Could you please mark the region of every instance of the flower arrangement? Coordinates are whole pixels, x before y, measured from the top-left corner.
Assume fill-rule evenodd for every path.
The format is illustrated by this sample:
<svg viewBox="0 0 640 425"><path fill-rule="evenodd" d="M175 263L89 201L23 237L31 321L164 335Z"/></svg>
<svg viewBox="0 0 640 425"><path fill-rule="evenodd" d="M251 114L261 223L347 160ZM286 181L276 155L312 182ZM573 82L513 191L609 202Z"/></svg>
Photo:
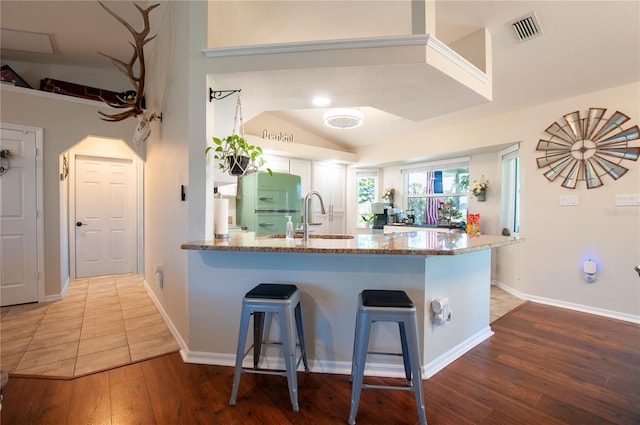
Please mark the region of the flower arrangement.
<svg viewBox="0 0 640 425"><path fill-rule="evenodd" d="M0 149L0 158L9 158L13 156L13 152L11 150L7 149Z"/></svg>
<svg viewBox="0 0 640 425"><path fill-rule="evenodd" d="M384 193L382 197L383 200L390 203L393 203L394 197L395 188L385 188L384 191Z"/></svg>
<svg viewBox="0 0 640 425"><path fill-rule="evenodd" d="M472 192L474 196L480 200L484 200L486 195L486 192L488 188L489 180L484 181L484 176L481 177L483 178L479 181L474 181L473 185L472 186Z"/></svg>

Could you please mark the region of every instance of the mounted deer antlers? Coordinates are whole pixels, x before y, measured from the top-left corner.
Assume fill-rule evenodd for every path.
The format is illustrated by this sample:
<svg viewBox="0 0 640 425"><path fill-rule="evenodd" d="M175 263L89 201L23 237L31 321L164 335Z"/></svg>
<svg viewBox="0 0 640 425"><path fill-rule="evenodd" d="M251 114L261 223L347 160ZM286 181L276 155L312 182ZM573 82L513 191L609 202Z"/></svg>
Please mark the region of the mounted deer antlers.
<svg viewBox="0 0 640 425"><path fill-rule="evenodd" d="M115 103L99 98L105 103L114 108L127 110L113 115L98 111L103 120L112 122L119 121L132 117L139 117L140 121L138 127L147 127L146 135L148 138L148 123L157 118L162 118L154 113L150 115L146 114L142 106L145 81L145 61L143 48L149 42L154 39L157 35L147 38L150 32L149 13L155 8L159 6L159 4L152 5L145 9L133 3L141 14L144 20L144 29L138 32L128 23L99 1L100 5L111 15L127 28L133 36L135 44L130 43L134 49L131 59L126 63L111 56L98 52L101 55L110 59L114 66L128 77L135 89L136 94L133 100L123 99L119 99L122 103ZM138 75L136 76L133 69L136 62L138 62ZM142 140L137 137L135 142L146 140L146 137Z"/></svg>

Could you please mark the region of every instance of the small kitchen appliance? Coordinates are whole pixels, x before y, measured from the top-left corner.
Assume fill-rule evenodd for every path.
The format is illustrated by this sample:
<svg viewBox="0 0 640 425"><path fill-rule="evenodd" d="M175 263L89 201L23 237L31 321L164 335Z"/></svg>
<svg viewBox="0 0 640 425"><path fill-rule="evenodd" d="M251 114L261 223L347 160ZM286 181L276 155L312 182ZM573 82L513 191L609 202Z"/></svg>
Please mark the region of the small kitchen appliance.
<svg viewBox="0 0 640 425"><path fill-rule="evenodd" d="M373 229L383 229L383 226L388 223L387 210L391 205L388 203L377 202L379 203L372 203L371 208L373 216Z"/></svg>
<svg viewBox="0 0 640 425"><path fill-rule="evenodd" d="M412 209L407 209L406 212L406 224L413 224L415 223L415 219L414 210Z"/></svg>

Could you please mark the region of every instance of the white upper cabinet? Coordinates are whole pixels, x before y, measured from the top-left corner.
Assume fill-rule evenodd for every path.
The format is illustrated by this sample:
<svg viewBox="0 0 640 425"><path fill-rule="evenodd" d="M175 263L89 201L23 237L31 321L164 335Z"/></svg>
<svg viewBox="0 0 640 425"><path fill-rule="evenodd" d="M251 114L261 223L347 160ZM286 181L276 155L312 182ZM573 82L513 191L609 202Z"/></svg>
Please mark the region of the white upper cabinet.
<svg viewBox="0 0 640 425"><path fill-rule="evenodd" d="M345 196L346 170L345 166L336 164L314 163L313 168L313 184L311 189L319 192L323 198L326 214L321 214L320 205L316 198L312 198L312 210L314 215L313 220L323 224L315 231L318 233L345 233Z"/></svg>
<svg viewBox="0 0 640 425"><path fill-rule="evenodd" d="M292 174L297 175L301 177L301 194L303 198L310 190L311 176L311 161L307 160L297 159L289 159L289 172Z"/></svg>
<svg viewBox="0 0 640 425"><path fill-rule="evenodd" d="M303 197L310 191L311 179L311 160L290 158L272 155L265 155L265 164L263 169L270 168L274 172L279 172L297 175L301 177L301 196Z"/></svg>

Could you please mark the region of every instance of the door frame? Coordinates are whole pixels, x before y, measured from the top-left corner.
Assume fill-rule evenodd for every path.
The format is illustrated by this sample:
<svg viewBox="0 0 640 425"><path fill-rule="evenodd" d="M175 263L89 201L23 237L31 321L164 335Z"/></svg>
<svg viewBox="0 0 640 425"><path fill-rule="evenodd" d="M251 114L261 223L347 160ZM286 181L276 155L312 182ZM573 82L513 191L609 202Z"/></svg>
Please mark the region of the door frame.
<svg viewBox="0 0 640 425"><path fill-rule="evenodd" d="M143 269L144 252L143 233L143 167L142 160L136 155L126 155L109 153L78 149L71 149L69 152L69 174L72 176L70 180L68 197L69 201L67 226L69 230L67 234L69 251L69 273L71 279L76 279L76 244L72 229L75 229L75 222L76 170L76 157L81 156L88 156L110 160L131 160L133 165L135 175L134 178L135 198L134 213L135 218L134 229L135 234L134 261L134 273L140 274Z"/></svg>
<svg viewBox="0 0 640 425"><path fill-rule="evenodd" d="M0 123L0 127L10 130L26 132L33 132L35 135L35 144L36 152L35 156L36 206L36 233L37 259L36 282L38 298L38 302L43 302L45 299L45 284L44 261L44 236L43 191L43 151L42 147L43 137L43 128L4 123Z"/></svg>

